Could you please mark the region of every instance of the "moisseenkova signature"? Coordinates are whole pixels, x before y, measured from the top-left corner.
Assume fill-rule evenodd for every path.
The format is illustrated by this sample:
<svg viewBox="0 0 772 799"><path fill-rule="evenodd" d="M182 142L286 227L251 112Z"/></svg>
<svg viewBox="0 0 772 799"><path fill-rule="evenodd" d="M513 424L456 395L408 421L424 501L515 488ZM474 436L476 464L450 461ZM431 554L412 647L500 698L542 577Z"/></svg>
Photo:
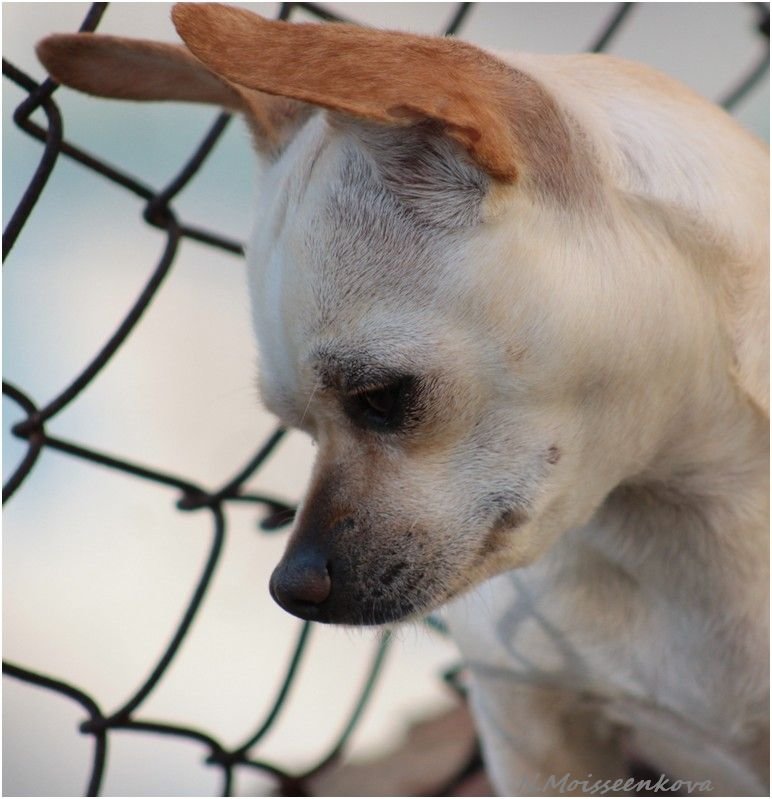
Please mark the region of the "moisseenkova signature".
<svg viewBox="0 0 772 799"><path fill-rule="evenodd" d="M590 795L602 795L614 792L626 792L637 791L645 794L668 793L677 793L710 792L714 789L710 780L703 781L671 779L662 773L657 780L631 777L613 779L594 779L591 773L582 778L573 776L569 771L560 776L550 775L543 779L540 774L534 778L523 779L518 793L525 795L540 793L582 793Z"/></svg>

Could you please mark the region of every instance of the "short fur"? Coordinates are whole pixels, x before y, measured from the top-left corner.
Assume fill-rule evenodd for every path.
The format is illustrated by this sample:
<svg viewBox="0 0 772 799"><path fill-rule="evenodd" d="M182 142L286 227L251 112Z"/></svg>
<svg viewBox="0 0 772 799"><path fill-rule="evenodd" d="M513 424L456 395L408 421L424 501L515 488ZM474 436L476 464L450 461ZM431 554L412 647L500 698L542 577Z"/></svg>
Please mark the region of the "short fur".
<svg viewBox="0 0 772 799"><path fill-rule="evenodd" d="M38 52L57 78L97 95L216 102L247 113L259 149L273 157L266 167L248 258L264 400L285 422L310 432L320 449L311 484L272 588L281 603L303 617L344 624L380 624L418 616L450 600L450 624L473 674L471 696L490 776L500 794L551 792L548 778L623 779L635 759L677 778L703 782L703 792L753 795L768 793L768 152L726 114L675 82L645 67L603 56L492 55L460 42L355 28L269 22L239 9L205 4L175 7L174 19L189 50L89 35L49 38ZM399 426L385 432L368 423L362 397L395 384L401 393Z"/></svg>

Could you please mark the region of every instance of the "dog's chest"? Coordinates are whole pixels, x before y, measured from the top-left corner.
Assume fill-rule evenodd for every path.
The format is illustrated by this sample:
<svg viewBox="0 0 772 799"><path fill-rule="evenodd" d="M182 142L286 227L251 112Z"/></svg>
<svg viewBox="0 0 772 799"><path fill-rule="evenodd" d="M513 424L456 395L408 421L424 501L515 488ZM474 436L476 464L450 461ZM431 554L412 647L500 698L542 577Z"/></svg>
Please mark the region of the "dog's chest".
<svg viewBox="0 0 772 799"><path fill-rule="evenodd" d="M721 783L725 774L732 785L739 767L722 754L728 739L742 728L742 710L726 710L734 703L730 676L722 676L705 640L689 619L669 619L667 609L643 605L636 584L619 571L598 562L572 563L576 580L565 574L566 564L551 563L549 555L531 567L500 575L448 608L449 625L478 688L485 693L490 706L507 707L507 694L524 686L543 686L568 692L613 725L627 729L631 755L683 775L712 774ZM521 734L523 720L503 712L494 724L512 727L498 732L508 738ZM707 764L727 761L717 770Z"/></svg>

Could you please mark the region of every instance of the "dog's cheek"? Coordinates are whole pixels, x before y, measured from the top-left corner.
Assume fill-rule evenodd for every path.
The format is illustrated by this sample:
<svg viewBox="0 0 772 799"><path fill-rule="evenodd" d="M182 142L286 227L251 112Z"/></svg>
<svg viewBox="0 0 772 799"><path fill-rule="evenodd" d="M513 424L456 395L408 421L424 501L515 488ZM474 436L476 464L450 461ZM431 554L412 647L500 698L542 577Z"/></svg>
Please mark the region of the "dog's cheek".
<svg viewBox="0 0 772 799"><path fill-rule="evenodd" d="M475 530L465 525L465 498L446 494L442 482L434 472L425 468L412 470L413 482L392 479L385 490L367 503L368 509L359 519L357 538L344 548L350 563L349 574L354 578L359 595L376 610L393 613L395 617L422 615L433 610L456 594L471 587L470 574L476 567L477 557Z"/></svg>

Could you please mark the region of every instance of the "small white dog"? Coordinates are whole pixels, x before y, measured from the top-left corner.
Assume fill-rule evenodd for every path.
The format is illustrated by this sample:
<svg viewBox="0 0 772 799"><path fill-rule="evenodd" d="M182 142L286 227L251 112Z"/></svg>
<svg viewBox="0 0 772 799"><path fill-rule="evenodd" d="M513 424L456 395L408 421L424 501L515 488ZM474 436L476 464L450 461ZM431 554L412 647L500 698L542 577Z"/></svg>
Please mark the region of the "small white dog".
<svg viewBox="0 0 772 799"><path fill-rule="evenodd" d="M314 476L283 560L270 581L275 600L294 615L329 623L378 625L423 614L450 600L451 627L473 674L472 702L491 779L501 794L630 792L629 763L641 760L681 784L681 791L753 795L768 794L768 152L726 114L670 79L643 66L604 56L491 55L459 41L335 25L290 25L217 4L177 5L173 18L186 47L89 34L51 36L38 49L55 79L100 96L209 102L245 112L259 150L268 156L248 263L265 402L285 423L307 431L319 444Z"/></svg>

